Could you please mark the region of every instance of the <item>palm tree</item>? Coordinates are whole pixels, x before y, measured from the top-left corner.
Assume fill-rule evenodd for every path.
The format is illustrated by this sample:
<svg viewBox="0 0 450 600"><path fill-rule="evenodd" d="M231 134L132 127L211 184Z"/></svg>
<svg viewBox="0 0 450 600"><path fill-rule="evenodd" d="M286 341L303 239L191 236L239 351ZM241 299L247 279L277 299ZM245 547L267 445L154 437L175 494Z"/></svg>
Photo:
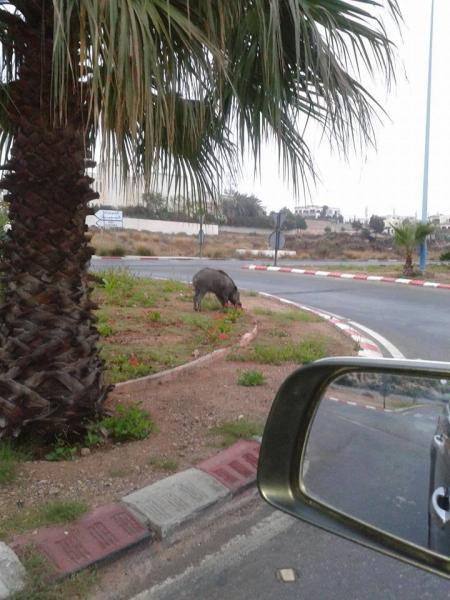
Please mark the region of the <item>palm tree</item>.
<svg viewBox="0 0 450 600"><path fill-rule="evenodd" d="M394 243L399 247L404 248L405 252L405 263L403 269L404 275L409 277L414 275L413 254L414 249L419 246L422 241L424 241L427 236L432 233L434 229L432 225L427 223L413 223L405 222L404 224L397 226L393 226L394 232Z"/></svg>
<svg viewBox="0 0 450 600"><path fill-rule="evenodd" d="M380 107L352 73L380 71L389 83L393 76L393 49L380 18L381 7L398 22L399 14L396 0L332 0L239 0L0 0L0 39L2 75L0 86L0 152L4 158L2 182L12 227L6 240L1 268L4 300L0 310L0 438L32 433L49 436L63 432L80 433L86 421L100 413L108 390L102 379L103 365L96 348L98 338L87 276L92 251L85 223L89 202L98 198L85 171L97 151L122 176L141 174L149 180L161 169L179 185L186 185L198 206L219 189L223 174L233 169L241 153L252 150L257 168L262 142L272 137L278 145L281 168L298 190L314 167L303 135L306 122L315 120L343 151L357 140L367 142L373 139L372 123Z"/></svg>

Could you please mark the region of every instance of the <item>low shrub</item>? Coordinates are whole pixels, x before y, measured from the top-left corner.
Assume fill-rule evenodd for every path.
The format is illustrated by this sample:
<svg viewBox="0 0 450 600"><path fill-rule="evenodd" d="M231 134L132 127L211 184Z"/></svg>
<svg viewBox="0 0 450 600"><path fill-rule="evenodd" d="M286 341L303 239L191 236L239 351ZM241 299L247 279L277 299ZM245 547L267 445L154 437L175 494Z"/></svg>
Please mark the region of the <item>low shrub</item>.
<svg viewBox="0 0 450 600"><path fill-rule="evenodd" d="M155 256L155 251L154 253L153 249L148 246L140 245L138 245L135 250L136 255L143 256Z"/></svg>
<svg viewBox="0 0 450 600"><path fill-rule="evenodd" d="M238 380L238 384L243 386L250 387L264 385L266 381L264 374L261 372L256 370L254 371L243 371L239 376Z"/></svg>
<svg viewBox="0 0 450 600"><path fill-rule="evenodd" d="M117 405L115 414L102 420L102 423L111 438L116 441L139 440L147 438L150 433L155 430L155 425L146 411L141 408L137 402L129 405Z"/></svg>
<svg viewBox="0 0 450 600"><path fill-rule="evenodd" d="M440 261L450 261L450 250L441 253L440 257Z"/></svg>

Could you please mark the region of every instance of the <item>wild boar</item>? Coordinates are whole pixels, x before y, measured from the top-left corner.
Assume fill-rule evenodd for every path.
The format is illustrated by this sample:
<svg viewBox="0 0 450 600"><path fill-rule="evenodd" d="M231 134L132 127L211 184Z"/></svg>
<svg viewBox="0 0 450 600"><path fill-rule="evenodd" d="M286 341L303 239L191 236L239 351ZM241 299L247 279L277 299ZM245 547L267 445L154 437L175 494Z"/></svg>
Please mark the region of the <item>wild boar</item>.
<svg viewBox="0 0 450 600"><path fill-rule="evenodd" d="M233 280L224 271L208 268L204 268L195 274L193 279L194 295L194 310L201 311L201 302L206 292L213 292L223 307L229 302L236 307L241 308L240 295L238 290Z"/></svg>

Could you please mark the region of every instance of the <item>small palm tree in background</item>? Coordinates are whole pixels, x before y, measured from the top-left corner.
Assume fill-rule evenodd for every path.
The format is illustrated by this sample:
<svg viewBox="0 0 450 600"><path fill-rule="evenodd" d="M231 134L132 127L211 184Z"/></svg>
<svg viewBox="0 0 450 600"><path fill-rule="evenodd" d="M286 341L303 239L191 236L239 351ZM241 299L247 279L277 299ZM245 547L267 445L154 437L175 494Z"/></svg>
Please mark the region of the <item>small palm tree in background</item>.
<svg viewBox="0 0 450 600"><path fill-rule="evenodd" d="M419 223L405 223L401 225L393 227L394 231L394 243L399 247L405 249L405 263L403 269L403 274L409 277L414 275L413 255L414 249L418 247L422 241L424 241L427 236L432 233L434 228L431 224Z"/></svg>
<svg viewBox="0 0 450 600"><path fill-rule="evenodd" d="M281 169L297 190L314 167L304 135L307 122L317 121L334 144L345 150L357 140L367 142L373 140L373 120L380 108L355 74L381 72L389 83L393 75L393 51L381 18L381 9L398 21L397 0L87 0L0 0L0 155L4 158L2 182L12 227L3 246L2 279L4 301L0 308L0 437L17 436L26 432L44 436L82 432L85 422L100 413L108 390L103 381L103 363L97 351L98 336L87 277L92 252L85 222L90 202L98 197L86 172L97 152L111 168L112 174L144 176L148 182L161 171L188 196L197 213L207 197L215 196L224 176L249 149L258 167L262 143L271 138L277 143Z"/></svg>

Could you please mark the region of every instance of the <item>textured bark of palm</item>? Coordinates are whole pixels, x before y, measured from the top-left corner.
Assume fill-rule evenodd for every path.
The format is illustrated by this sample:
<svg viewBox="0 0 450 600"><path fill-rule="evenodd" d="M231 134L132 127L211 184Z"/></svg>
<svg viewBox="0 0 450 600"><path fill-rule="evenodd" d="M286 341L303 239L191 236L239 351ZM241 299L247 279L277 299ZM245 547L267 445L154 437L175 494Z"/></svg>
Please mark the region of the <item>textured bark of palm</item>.
<svg viewBox="0 0 450 600"><path fill-rule="evenodd" d="M0 437L16 436L25 431L42 435L75 432L81 429L82 423L99 412L108 390L102 382L103 363L95 349L98 338L87 279L87 269L92 252L86 235L85 218L89 211L87 203L98 196L91 189L92 179L84 174L84 158L83 118L78 83L73 84L73 94L68 106L67 121L61 126L55 126L50 96L51 92L52 30L53 17L51 3L41 4L41 19L36 19L30 24L19 24L15 33L16 42L24 57L17 80L10 86L9 118L14 130L14 141L10 160L5 166L6 174L0 184L6 190L12 227L4 245L4 259L1 267L4 292L3 303L0 309Z"/></svg>

